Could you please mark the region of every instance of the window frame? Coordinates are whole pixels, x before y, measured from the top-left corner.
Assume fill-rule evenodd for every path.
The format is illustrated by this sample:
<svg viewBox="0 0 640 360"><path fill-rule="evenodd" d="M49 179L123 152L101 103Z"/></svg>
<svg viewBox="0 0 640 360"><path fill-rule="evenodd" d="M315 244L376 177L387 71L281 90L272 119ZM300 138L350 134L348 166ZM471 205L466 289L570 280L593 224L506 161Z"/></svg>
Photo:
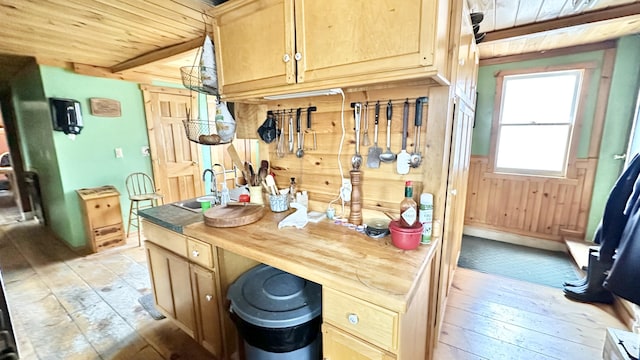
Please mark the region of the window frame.
<svg viewBox="0 0 640 360"><path fill-rule="evenodd" d="M498 173L516 176L532 176L550 178L576 178L576 169L575 165L577 154L577 149L579 144L584 114L585 104L584 100L587 96L593 70L598 66L594 61L587 63L576 63L557 66L540 67L514 70L499 71L494 74L496 78L496 88L493 117L491 131L489 159L489 171L493 173ZM566 165L563 172L556 172L520 169L513 169L517 171L505 171L508 169L501 169L497 167L497 155L499 134L501 126L500 122L501 118L503 94L504 90L505 76L522 75L532 75L538 73L545 73L565 71L569 70L582 71L582 77L581 83L578 89L577 104L573 123L568 125L570 128L567 151L565 155L565 161Z"/></svg>

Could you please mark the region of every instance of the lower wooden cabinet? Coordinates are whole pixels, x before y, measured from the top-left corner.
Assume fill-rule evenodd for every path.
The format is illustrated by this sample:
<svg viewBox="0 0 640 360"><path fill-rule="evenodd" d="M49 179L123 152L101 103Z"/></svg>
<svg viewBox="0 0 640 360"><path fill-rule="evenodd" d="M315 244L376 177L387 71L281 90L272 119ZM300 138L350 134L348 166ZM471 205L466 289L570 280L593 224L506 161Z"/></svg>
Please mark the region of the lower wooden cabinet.
<svg viewBox="0 0 640 360"><path fill-rule="evenodd" d="M202 267L155 244L150 240L145 243L149 268L156 306L158 310L171 319L184 331L197 341L217 358L222 358L224 352L222 330L219 289L216 270ZM176 241L185 239L176 234Z"/></svg>
<svg viewBox="0 0 640 360"><path fill-rule="evenodd" d="M361 340L330 325L326 323L322 324L323 347L323 358L326 360L338 360L342 359L359 360L389 360L396 359L396 357L384 351L379 348Z"/></svg>
<svg viewBox="0 0 640 360"><path fill-rule="evenodd" d="M152 243L147 242L146 246L148 262L156 307L166 316L172 318L180 328L192 337L196 339L196 326L194 304L192 293L190 270L189 262L185 259L176 255L171 252Z"/></svg>
<svg viewBox="0 0 640 360"><path fill-rule="evenodd" d="M191 280L193 299L195 307L197 327L198 331L197 341L210 352L213 354L219 355L223 353L223 348L220 310L219 306L220 302L217 293L217 287L216 272L191 264Z"/></svg>

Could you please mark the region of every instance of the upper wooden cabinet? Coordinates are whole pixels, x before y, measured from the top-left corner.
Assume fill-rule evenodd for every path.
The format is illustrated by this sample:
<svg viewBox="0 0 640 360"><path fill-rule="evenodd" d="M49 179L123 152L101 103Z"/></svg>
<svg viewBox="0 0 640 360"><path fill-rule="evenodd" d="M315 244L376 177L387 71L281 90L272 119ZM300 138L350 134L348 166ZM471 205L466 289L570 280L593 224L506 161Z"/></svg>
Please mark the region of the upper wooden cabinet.
<svg viewBox="0 0 640 360"><path fill-rule="evenodd" d="M477 82L477 75L479 63L479 52L476 43L468 9L465 1L458 4L461 8L459 12L454 16L459 23L459 27L453 22L454 28L458 31L452 34L452 43L455 48L456 55L452 56L457 61L453 63L453 69L452 80L455 84L455 89L456 95L464 100L467 104L474 105L476 100ZM454 11L456 14L457 7Z"/></svg>
<svg viewBox="0 0 640 360"><path fill-rule="evenodd" d="M447 83L447 43L449 24L449 2L445 0L407 0L400 3L383 0L327 0L321 1L299 0L238 0L216 7L214 11L215 41L219 82L222 94L230 98L255 97L272 94L332 87L343 87L418 78L432 78L441 83Z"/></svg>

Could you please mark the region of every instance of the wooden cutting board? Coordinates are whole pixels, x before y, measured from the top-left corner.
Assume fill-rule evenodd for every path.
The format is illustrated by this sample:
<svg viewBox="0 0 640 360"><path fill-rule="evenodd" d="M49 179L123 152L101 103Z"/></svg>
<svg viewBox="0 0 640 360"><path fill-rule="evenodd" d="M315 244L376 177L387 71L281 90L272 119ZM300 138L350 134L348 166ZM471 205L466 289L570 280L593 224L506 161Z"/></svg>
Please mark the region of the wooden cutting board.
<svg viewBox="0 0 640 360"><path fill-rule="evenodd" d="M233 204L228 204L225 206L219 206L209 209L204 212L204 221L205 225L213 227L236 227L249 224L258 221L264 216L265 210L265 206L256 204L246 203L235 203Z"/></svg>

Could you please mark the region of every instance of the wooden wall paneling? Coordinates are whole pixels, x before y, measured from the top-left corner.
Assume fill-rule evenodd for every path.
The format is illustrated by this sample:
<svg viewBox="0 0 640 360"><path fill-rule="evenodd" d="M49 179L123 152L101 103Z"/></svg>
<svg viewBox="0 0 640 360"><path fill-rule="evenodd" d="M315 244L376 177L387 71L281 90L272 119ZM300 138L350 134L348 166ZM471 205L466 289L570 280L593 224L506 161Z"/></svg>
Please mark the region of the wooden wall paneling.
<svg viewBox="0 0 640 360"><path fill-rule="evenodd" d="M519 229L524 229L524 225L528 214L527 209L529 202L528 203L529 197L529 188L530 182L523 182L521 189L518 209L519 211L518 222L514 225Z"/></svg>
<svg viewBox="0 0 640 360"><path fill-rule="evenodd" d="M416 195L428 188L424 184L425 166L430 166L432 159L436 159L438 165L442 163L446 146L443 142L444 130L442 110L431 109L432 104L447 101L440 95L432 96L432 89L422 85L408 85L406 86L382 88L365 91L345 91L344 114L345 137L339 161L337 156L342 135L341 111L342 103L342 96L325 96L309 98L270 101L260 108L254 104L246 104L239 108L243 113L250 114L249 118L261 120L257 122L249 121L245 131L238 131L238 138L244 133L253 133L266 117L267 110L294 109L293 116L295 125L295 109L299 107L305 110L310 106L316 106L317 110L312 113L312 129L317 134L317 150L306 150L303 158L298 158L293 154L286 152L285 156L280 158L276 155L277 142L269 144L259 141L260 146L265 149L259 153L267 153L279 188L288 187L290 177L295 177L299 190L307 190L311 200L318 200L326 203L338 196L341 183L339 168L341 163L344 177L348 179L352 156L355 152L355 140L353 111L349 104L357 101L364 102L369 101L369 138L372 146L375 101L380 100L381 108L379 122L379 134L378 145L384 149L386 136L386 104L389 98L393 100L393 110L391 134L391 148L394 153L399 152L401 146L402 120L402 104L407 97L411 104L409 114L410 123L408 132L407 149L410 153L413 149L415 129L413 123L415 108L415 98L428 95L429 101L423 110L423 124L420 135L421 139L423 159L422 165L416 169L411 169L408 175L397 175L395 163L387 164L383 162L377 170L366 167L366 157L369 147L360 146L360 151L365 160L365 164L361 169L363 173L363 205L367 208L395 211L401 198L405 179L414 181L414 191ZM441 181L442 171L434 172L430 170L428 178L432 190ZM301 120L303 131L306 127L306 111L303 111ZM285 124L285 144L288 139L288 115ZM312 136L308 133L305 137L305 147L309 146ZM297 137L294 132L295 148L297 148ZM364 122L360 128L364 129ZM443 203L445 199L438 199Z"/></svg>
<svg viewBox="0 0 640 360"><path fill-rule="evenodd" d="M488 173L487 157L473 156L470 164L465 223L476 226L482 226L501 231L510 232L547 239L559 240L570 231L572 235L584 233L586 229L586 222L590 204L594 176L597 163L596 159L577 159L576 164L576 179L551 178Z"/></svg>

